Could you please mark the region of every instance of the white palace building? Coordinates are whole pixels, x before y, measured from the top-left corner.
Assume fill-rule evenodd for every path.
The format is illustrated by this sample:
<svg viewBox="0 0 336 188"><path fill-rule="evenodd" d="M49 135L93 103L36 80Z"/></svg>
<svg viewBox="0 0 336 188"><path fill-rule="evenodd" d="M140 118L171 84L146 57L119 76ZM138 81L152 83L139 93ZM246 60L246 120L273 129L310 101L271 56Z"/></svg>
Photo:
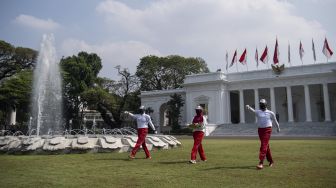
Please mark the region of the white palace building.
<svg viewBox="0 0 336 188"><path fill-rule="evenodd" d="M325 122L328 124L336 124L336 62L328 62L326 63L291 67L287 67L282 71L277 73L270 69L226 74L222 72L217 72L189 75L184 80L183 88L178 89L153 91L143 91L140 96L142 105L152 108L154 111L151 115L154 123L158 128L159 131L167 130L167 103L171 98L169 96L175 93L182 95L184 103L180 120L181 125L186 125L190 123L195 113L195 107L199 105L203 106L208 119L209 124L206 135L210 135L214 130L226 125L236 125L253 124L255 120L254 114L247 111L245 107L248 104L253 107L258 108L259 104L259 99L264 98L268 101L268 108L275 112L279 120L280 124L285 124L294 125L303 122L315 122L321 124L320 122Z"/></svg>

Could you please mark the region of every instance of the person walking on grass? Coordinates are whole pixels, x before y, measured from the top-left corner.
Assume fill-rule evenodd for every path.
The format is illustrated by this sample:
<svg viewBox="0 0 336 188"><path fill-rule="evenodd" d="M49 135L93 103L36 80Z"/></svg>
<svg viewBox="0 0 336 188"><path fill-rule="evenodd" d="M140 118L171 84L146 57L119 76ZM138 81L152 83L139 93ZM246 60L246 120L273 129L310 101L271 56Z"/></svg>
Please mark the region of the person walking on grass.
<svg viewBox="0 0 336 188"><path fill-rule="evenodd" d="M202 161L206 161L207 160L203 149L202 142L204 135L205 129L207 122L206 118L203 115L203 110L201 106L197 106L196 110L196 114L193 119L192 124L189 125L189 127L193 129L193 133L194 143L191 153L191 160L188 162L195 165L196 161L197 152L199 152L200 157Z"/></svg>
<svg viewBox="0 0 336 188"><path fill-rule="evenodd" d="M138 138L136 144L132 150L129 156L130 159L134 159L137 152L140 147L141 145L146 155L146 159L151 159L151 156L146 145L146 144L145 140L148 133L148 126L149 124L154 131L154 134L158 134L157 133L149 115L145 114L145 108L144 106L140 106L139 110L139 114L133 114L127 111L123 112L126 114L130 116L137 121L137 128Z"/></svg>
<svg viewBox="0 0 336 188"><path fill-rule="evenodd" d="M270 168L271 167L275 164L274 163L271 153L269 142L271 136L272 130L272 123L273 121L277 128L278 133L280 130L279 124L274 113L274 112L271 111L267 109L267 103L265 99L261 99L259 103L260 110L255 110L251 107L248 105L246 105L246 108L252 112L255 113L256 118L257 116L258 133L261 145L260 147L259 158L259 163L256 167L258 168L256 169L263 169L263 164L265 157L269 163Z"/></svg>

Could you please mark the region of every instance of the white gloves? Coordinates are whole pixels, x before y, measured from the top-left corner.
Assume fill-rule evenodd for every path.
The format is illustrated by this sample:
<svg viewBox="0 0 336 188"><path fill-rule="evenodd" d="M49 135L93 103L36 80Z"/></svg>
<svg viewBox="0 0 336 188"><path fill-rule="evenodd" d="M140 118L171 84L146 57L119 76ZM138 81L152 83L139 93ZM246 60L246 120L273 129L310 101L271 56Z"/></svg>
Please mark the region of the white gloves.
<svg viewBox="0 0 336 188"><path fill-rule="evenodd" d="M155 129L154 134L157 134L157 131Z"/></svg>
<svg viewBox="0 0 336 188"><path fill-rule="evenodd" d="M248 105L246 105L246 109L250 109L250 106Z"/></svg>

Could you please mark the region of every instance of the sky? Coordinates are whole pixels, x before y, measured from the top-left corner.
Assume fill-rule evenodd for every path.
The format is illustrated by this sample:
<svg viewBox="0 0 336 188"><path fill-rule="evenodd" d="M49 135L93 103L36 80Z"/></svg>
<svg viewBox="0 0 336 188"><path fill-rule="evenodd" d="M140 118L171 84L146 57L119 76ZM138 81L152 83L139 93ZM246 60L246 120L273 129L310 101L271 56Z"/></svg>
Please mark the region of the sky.
<svg viewBox="0 0 336 188"><path fill-rule="evenodd" d="M247 66L239 63L229 68L228 73L265 69L269 68L272 62L276 37L278 41L280 56L280 63L286 66L298 66L310 64L314 64L312 49L312 39L314 40L317 59L317 63L327 63L327 59L322 53L323 43L326 36L332 50L336 52L336 25L334 21L336 14L334 10L336 6L336 0L70 0L0 0L0 39L17 46L27 47L39 50L43 34L53 33L58 58L75 55L81 51L98 54L102 59L103 67L98 76L119 80L115 66L120 65L134 73L142 57L149 55L163 56L176 55L187 57L199 57L204 58L211 72L220 69L226 73L226 51L230 63L235 50L238 51L238 59L246 47L247 53ZM255 54L256 48L260 56L267 44L269 51L269 65L260 63L260 67L256 68ZM301 40L305 52L301 62L299 55L299 44ZM290 45L291 52L291 64L288 64L288 45ZM336 62L336 53L328 61Z"/></svg>

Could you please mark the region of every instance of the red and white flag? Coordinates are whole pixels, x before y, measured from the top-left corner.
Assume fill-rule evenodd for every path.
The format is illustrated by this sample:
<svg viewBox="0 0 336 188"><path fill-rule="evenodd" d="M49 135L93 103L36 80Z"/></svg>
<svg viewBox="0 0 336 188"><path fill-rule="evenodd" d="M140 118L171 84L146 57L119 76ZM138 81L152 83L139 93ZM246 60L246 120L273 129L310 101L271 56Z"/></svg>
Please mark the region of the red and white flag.
<svg viewBox="0 0 336 188"><path fill-rule="evenodd" d="M240 63L245 64L246 64L247 59L247 55L246 52L247 54L246 47L245 49L241 56L239 60Z"/></svg>
<svg viewBox="0 0 336 188"><path fill-rule="evenodd" d="M325 39L323 49L322 51L323 53L327 58L328 59L333 55L333 51L331 50L329 46L326 37Z"/></svg>
<svg viewBox="0 0 336 188"><path fill-rule="evenodd" d="M290 50L290 44L288 42L288 63L290 64L291 63Z"/></svg>
<svg viewBox="0 0 336 188"><path fill-rule="evenodd" d="M267 46L266 46L261 56L260 61L264 62L262 63L267 63L268 61L268 50Z"/></svg>
<svg viewBox="0 0 336 188"><path fill-rule="evenodd" d="M233 64L237 62L237 51L236 49L232 59L230 66L230 68Z"/></svg>
<svg viewBox="0 0 336 188"><path fill-rule="evenodd" d="M259 63L258 52L258 51L256 47L255 58L255 60L258 68Z"/></svg>
<svg viewBox="0 0 336 188"><path fill-rule="evenodd" d="M301 62L304 54L304 50L301 42L300 40L299 53L300 56Z"/></svg>
<svg viewBox="0 0 336 188"><path fill-rule="evenodd" d="M278 64L279 62L279 55L278 42L276 38L276 42L274 51L273 62L274 64Z"/></svg>

